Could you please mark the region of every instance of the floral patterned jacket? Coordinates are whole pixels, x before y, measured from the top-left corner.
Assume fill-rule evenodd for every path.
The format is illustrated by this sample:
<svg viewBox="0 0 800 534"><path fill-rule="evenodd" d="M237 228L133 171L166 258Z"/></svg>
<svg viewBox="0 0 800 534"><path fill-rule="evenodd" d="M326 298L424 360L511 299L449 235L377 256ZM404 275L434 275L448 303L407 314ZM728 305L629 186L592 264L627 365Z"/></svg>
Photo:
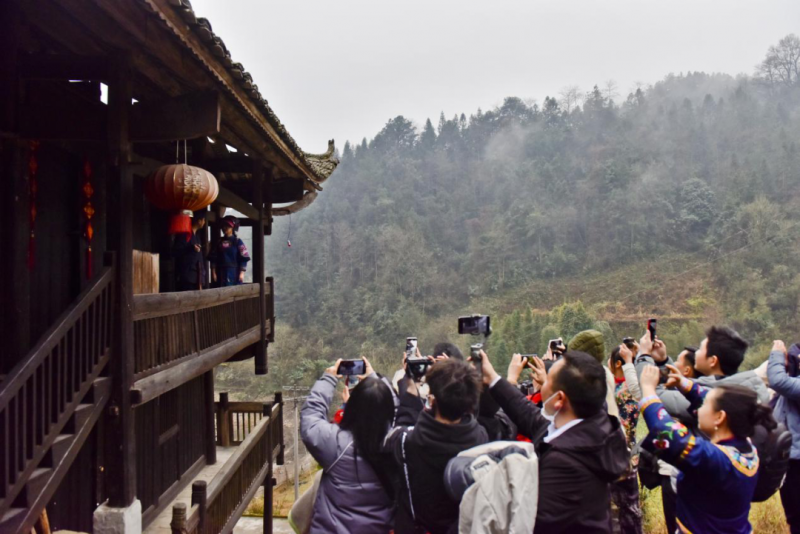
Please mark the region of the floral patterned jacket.
<svg viewBox="0 0 800 534"><path fill-rule="evenodd" d="M735 438L715 443L693 433L685 426L669 415L658 397L652 396L641 399L641 411L650 432L643 444L644 448L654 453L661 459L679 469L677 492L677 519L681 532L720 534L749 534L753 531L748 520L751 500L755 489L759 462L758 454L749 439ZM693 411L699 407L710 390L685 378L681 385L681 390L689 401Z"/></svg>

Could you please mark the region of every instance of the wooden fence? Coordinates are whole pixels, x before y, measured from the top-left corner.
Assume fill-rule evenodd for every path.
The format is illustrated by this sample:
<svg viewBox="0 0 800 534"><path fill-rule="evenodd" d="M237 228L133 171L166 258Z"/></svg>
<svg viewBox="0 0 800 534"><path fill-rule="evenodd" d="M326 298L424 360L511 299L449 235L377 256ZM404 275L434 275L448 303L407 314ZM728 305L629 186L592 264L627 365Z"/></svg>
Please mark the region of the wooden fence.
<svg viewBox="0 0 800 534"><path fill-rule="evenodd" d="M193 483L191 508L187 510L185 504L177 504L173 509L172 534L229 534L261 485L265 486L265 519L268 523L265 531L271 532L272 488L272 466L275 461L282 464L283 436L283 403L280 394L276 394L275 402L261 405L262 416L211 482L200 481Z"/></svg>

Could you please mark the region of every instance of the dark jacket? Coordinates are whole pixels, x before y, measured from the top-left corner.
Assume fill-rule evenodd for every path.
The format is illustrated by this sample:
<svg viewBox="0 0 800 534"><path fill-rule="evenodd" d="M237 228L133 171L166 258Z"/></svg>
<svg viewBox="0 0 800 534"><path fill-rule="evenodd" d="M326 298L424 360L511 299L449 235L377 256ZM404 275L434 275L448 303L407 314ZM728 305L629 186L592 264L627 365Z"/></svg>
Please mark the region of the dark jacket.
<svg viewBox="0 0 800 534"><path fill-rule="evenodd" d="M583 421L548 443L543 441L550 423L542 416L541 411L516 388L502 378L491 390L493 397L519 428L519 432L532 440L536 446L539 457L539 495L538 510L534 534L577 533L588 534L609 532L609 513L610 507L609 484L622 476L629 469L630 455L618 418L608 415L604 409Z"/></svg>
<svg viewBox="0 0 800 534"><path fill-rule="evenodd" d="M202 250L197 251L194 246L202 246L201 242L196 233L193 232L188 234L184 233L175 235L172 247L172 254L175 259L175 268L177 287L179 291L200 289L205 279L205 261Z"/></svg>
<svg viewBox="0 0 800 534"><path fill-rule="evenodd" d="M466 415L459 424L450 425L439 422L427 411L422 411L414 423L411 409L406 412L414 426L396 426L386 438L386 450L391 453L400 467L401 483L397 491L398 503L395 530L397 534L415 533L415 525L432 534L443 534L457 531L459 503L451 499L447 494L444 482L444 473L448 462L460 452L488 442L486 432L471 415ZM407 408L416 405L401 392L398 425L410 422L401 420L400 415Z"/></svg>

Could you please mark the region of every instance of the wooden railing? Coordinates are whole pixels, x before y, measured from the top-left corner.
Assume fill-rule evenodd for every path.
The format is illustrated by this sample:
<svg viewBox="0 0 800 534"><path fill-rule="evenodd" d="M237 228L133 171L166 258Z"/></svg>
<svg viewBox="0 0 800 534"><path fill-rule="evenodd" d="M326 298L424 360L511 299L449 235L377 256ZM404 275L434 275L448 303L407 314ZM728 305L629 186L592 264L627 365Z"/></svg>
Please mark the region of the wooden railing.
<svg viewBox="0 0 800 534"><path fill-rule="evenodd" d="M258 424L264 416L263 410L264 404L256 402L229 402L227 393L222 392L220 396L220 401L215 403L216 425L216 444L225 447L240 445Z"/></svg>
<svg viewBox="0 0 800 534"><path fill-rule="evenodd" d="M210 482L198 481L192 485L192 505L188 512L185 505L179 504L173 508L172 530L174 534L192 533L205 534L230 533L261 484L271 489L265 492L265 521L271 522L272 496L272 464L276 459L282 464L283 405L281 397L276 394L275 403L261 404L263 416L214 478Z"/></svg>
<svg viewBox="0 0 800 534"><path fill-rule="evenodd" d="M199 291L158 294L134 295L134 383L131 396L135 405L145 402L182 383L208 371L259 340L262 334L259 322L259 284L247 284L236 286ZM272 338L274 322L272 280L267 280L265 289L267 338Z"/></svg>
<svg viewBox="0 0 800 534"><path fill-rule="evenodd" d="M73 304L44 335L28 356L17 365L0 385L0 518L6 512L91 387L109 359L112 325L114 317L113 290L114 270L110 265L81 293Z"/></svg>
<svg viewBox="0 0 800 534"><path fill-rule="evenodd" d="M259 309L258 304L259 288L256 283L236 286L198 291L157 294L134 295L134 340L135 358L134 369L137 380L168 367L185 358L236 337L258 326L259 320ZM268 290L266 295L268 309L273 295Z"/></svg>

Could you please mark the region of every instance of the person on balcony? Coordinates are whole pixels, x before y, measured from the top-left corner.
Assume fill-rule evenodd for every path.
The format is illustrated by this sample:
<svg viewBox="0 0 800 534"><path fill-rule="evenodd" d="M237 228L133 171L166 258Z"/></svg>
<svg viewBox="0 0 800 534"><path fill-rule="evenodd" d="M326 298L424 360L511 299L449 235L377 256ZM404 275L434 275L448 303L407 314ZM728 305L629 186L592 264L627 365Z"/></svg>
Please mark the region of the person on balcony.
<svg viewBox="0 0 800 534"><path fill-rule="evenodd" d="M206 211L199 211L193 216L191 233L184 233L175 235L172 247L172 254L175 259L176 287L177 291L201 290L205 283L205 260L201 242L198 232L206 227Z"/></svg>
<svg viewBox="0 0 800 534"><path fill-rule="evenodd" d="M328 416L339 378L338 373L339 360L315 383L301 412L300 430L302 439L309 452L322 468L323 472L314 506L310 534L349 532L371 534L386 534L393 529L395 508L394 490L397 475L390 457L381 449L384 439L392 424L395 413L394 397L390 386L375 373L365 358L366 375L351 392L340 424L330 422Z"/></svg>
<svg viewBox="0 0 800 534"><path fill-rule="evenodd" d="M239 222L235 216L227 216L222 219L221 224L224 235L211 251L209 257L212 267L211 271L213 284L217 287L226 287L244 283L244 276L250 257L246 246L242 240L237 237Z"/></svg>

